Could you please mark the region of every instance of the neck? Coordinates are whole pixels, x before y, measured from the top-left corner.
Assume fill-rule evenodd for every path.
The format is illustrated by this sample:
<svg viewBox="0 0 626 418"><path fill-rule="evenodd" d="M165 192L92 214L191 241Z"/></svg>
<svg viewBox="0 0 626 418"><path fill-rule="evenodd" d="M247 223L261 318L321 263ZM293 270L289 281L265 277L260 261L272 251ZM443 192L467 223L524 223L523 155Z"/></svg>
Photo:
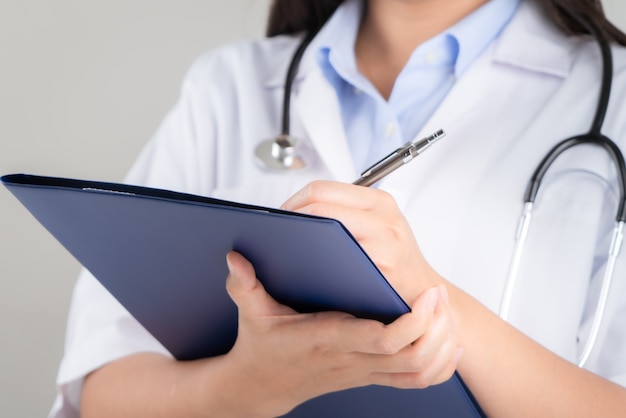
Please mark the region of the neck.
<svg viewBox="0 0 626 418"><path fill-rule="evenodd" d="M454 24L484 4L488 0L368 0L356 43L355 52L359 69L374 85L384 97L388 99L398 74L406 64L412 52L425 41L435 36Z"/></svg>

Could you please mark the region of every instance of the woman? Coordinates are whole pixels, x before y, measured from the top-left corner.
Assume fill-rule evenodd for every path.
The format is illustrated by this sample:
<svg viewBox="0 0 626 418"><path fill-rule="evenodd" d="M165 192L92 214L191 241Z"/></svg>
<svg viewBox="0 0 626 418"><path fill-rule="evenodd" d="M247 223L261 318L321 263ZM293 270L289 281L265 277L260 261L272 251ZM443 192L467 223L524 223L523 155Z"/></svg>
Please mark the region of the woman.
<svg viewBox="0 0 626 418"><path fill-rule="evenodd" d="M340 219L349 229L413 310L388 326L335 313L300 315L272 300L256 280L253 268L240 254L229 253L227 287L240 312L239 333L234 348L224 356L183 363L174 361L87 273L78 282L70 319L67 351L59 376L61 392L57 416L72 416L80 409L84 416L275 416L284 414L306 400L328 392L375 383L397 387L423 387L446 381L456 367L488 416L623 416L626 406L626 328L626 267L621 256L601 336L584 370L574 364L586 340L604 264L606 241L616 198L611 191L616 180L605 155L591 146L573 149L549 170L509 316L512 326L497 317L513 244L512 239L527 178L543 155L556 141L588 130L595 109L599 87L600 61L595 42L563 10L578 11L595 22L610 42L626 45L626 37L608 23L596 1L439 0L299 1L275 1L267 40L230 46L201 57L187 74L180 100L128 176L130 182L267 205ZM261 140L277 134L284 74L302 33L324 25L303 57L292 100L292 133L306 140L312 156L308 169L287 174L264 170L254 163L254 149ZM444 128L448 136L416 161L382 180L375 189L349 185L358 172L406 140ZM612 101L603 131L624 147L625 124L618 111L626 93L626 53L614 46L615 75Z"/></svg>

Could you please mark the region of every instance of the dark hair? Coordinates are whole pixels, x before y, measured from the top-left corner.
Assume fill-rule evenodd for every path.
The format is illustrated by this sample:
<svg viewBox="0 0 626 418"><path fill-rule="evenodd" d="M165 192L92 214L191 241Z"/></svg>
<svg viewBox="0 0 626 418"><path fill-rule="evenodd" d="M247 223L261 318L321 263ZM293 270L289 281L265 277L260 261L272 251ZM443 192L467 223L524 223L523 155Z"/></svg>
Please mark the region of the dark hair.
<svg viewBox="0 0 626 418"><path fill-rule="evenodd" d="M282 34L293 34L301 32L311 32L322 26L344 0L274 0L271 6L267 29L267 36L274 36ZM548 17L562 30L569 35L589 34L588 30L571 17L571 12L587 17L598 29L607 41L626 46L626 35L611 23L606 17L600 0L537 0L538 4L542 7Z"/></svg>
<svg viewBox="0 0 626 418"><path fill-rule="evenodd" d="M312 32L321 27L330 17L344 0L274 0L271 5L266 33L269 37L284 34L293 34L301 32Z"/></svg>

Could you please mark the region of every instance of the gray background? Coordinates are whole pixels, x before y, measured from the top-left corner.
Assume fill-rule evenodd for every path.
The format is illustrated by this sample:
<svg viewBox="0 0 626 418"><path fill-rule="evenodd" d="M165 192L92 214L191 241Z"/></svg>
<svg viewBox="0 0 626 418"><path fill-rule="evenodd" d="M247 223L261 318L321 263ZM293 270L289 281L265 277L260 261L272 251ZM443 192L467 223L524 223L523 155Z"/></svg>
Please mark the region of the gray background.
<svg viewBox="0 0 626 418"><path fill-rule="evenodd" d="M176 99L183 74L194 58L208 48L236 39L262 36L269 0L111 0L107 1L49 0L0 0L0 174L18 172L109 181L120 181L141 148ZM65 323L72 288L79 269L77 262L2 188L0 192L0 417L40 417L46 415L55 396L54 383L57 366L62 354ZM610 19L626 29L626 3L621 0L604 1Z"/></svg>

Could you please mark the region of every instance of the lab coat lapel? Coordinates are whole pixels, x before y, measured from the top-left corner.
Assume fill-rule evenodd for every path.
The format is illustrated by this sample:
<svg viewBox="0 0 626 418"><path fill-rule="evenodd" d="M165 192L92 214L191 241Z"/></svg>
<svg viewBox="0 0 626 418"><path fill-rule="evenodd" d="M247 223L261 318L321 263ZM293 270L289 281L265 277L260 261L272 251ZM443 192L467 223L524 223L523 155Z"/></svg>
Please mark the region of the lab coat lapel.
<svg viewBox="0 0 626 418"><path fill-rule="evenodd" d="M445 99L420 132L419 137L424 137L439 129L446 131L448 135L430 149L415 163L401 169L399 173L381 181L381 186L390 191L405 189L408 180L415 184L414 191L421 188L414 181L437 169L435 154L439 153L451 156L458 153L451 151L462 147L466 149L463 158L472 158L473 153L480 153L475 139L480 136L483 146L491 145L504 148L517 146L519 134L527 130L536 116L525 109L511 109L510 96L505 92L527 94L523 89L522 79L539 77L547 82L544 90L532 90L529 99L536 107L540 102L546 105L555 90L549 86L559 84L570 72L574 55L574 43L565 40L566 36L544 20L532 2L523 1L512 21L500 37L485 51L458 81ZM527 139L541 152L545 152L545 138L540 135ZM504 129L496 116L507 110L516 113L516 117L507 117L507 125ZM411 197L397 193L400 202Z"/></svg>
<svg viewBox="0 0 626 418"><path fill-rule="evenodd" d="M529 14L538 12L522 2L521 9L501 37L467 70L423 129L422 137L441 127L449 134L412 163L381 181L380 187L391 193L405 213L419 213L420 217L413 217L412 224L425 256L438 271L461 287L474 290L474 296L493 309L497 309L512 250L513 237L527 179L548 148L567 134L553 127L554 118L564 106L559 94L572 65L571 42L560 40L554 43L549 36L562 36L547 25L528 31L528 25L536 22L537 16L528 19ZM481 251L481 243L499 243L488 251ZM486 285L476 288L474 281L477 276ZM496 196L493 204L484 204ZM556 54L557 58L543 59ZM483 266L489 262L488 272Z"/></svg>
<svg viewBox="0 0 626 418"><path fill-rule="evenodd" d="M328 169L335 180L349 182L354 179L355 171L345 135L338 101L335 92L332 87L318 69L309 71L297 88L293 102L294 116L294 129L297 129L297 123L300 123L305 136L309 138L318 156Z"/></svg>
<svg viewBox="0 0 626 418"><path fill-rule="evenodd" d="M316 56L318 47L316 38L308 47L302 58L293 86L291 105L291 132L294 137L307 140L306 148L311 146L314 150L305 149L306 154L312 157L311 165L322 164L327 170L330 177L335 180L348 182L355 179L355 171L344 130L340 107L333 87L325 78L317 63ZM284 47L276 52L274 60L277 64L268 72L264 84L269 89L283 89L285 85L285 75L295 49L301 40L295 39L285 43Z"/></svg>

